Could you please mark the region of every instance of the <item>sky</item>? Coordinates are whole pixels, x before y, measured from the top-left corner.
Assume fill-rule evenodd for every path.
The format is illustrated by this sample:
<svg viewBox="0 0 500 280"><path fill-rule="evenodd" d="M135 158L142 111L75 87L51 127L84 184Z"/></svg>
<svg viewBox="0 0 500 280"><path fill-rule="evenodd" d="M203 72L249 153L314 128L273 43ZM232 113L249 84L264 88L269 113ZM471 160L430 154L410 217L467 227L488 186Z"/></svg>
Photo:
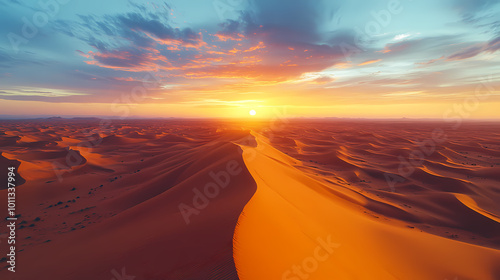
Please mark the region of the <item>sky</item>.
<svg viewBox="0 0 500 280"><path fill-rule="evenodd" d="M348 1L326 0L176 0L172 1L78 0L0 0L0 115L116 116L121 118L140 117L249 117L249 110L256 110L256 117L272 117L276 115L294 117L416 118L500 118L500 0L356 0Z"/></svg>

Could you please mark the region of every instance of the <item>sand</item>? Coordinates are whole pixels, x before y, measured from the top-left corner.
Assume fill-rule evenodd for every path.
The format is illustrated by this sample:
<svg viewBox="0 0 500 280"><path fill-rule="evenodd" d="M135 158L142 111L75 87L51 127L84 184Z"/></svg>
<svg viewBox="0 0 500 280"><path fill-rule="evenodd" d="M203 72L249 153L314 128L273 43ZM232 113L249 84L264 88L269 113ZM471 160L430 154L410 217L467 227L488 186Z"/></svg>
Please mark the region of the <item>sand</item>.
<svg viewBox="0 0 500 280"><path fill-rule="evenodd" d="M17 234L17 273L7 272L5 259L1 262L0 278L5 279L114 279L133 276L137 279L472 279L500 279L500 136L498 123L466 122L457 128L448 123L417 121L290 120L279 125L262 121L171 120L145 120L111 121L111 126L96 120L54 120L0 121L0 163L3 169L11 165L18 167L17 210L19 215ZM0 199L7 202L6 189L1 188ZM0 238L1 251L6 252L6 242ZM7 232L3 221L0 233ZM6 181L7 172L1 174Z"/></svg>

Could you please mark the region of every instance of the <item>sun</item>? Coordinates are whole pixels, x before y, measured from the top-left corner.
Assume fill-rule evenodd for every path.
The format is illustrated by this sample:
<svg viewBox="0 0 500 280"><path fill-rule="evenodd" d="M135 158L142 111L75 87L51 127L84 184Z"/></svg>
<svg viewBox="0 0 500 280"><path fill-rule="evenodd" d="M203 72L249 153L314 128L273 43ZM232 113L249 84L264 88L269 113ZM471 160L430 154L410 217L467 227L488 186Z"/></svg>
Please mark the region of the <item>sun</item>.
<svg viewBox="0 0 500 280"><path fill-rule="evenodd" d="M253 116L256 115L256 111L252 109L252 110L249 111L249 114Z"/></svg>

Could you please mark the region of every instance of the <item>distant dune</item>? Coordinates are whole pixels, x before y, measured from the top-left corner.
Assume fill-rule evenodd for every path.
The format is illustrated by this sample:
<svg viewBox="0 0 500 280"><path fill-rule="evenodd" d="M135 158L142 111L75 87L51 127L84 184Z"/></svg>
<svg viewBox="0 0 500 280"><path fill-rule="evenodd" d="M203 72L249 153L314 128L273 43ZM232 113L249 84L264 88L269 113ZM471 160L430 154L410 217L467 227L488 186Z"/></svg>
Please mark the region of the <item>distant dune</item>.
<svg viewBox="0 0 500 280"><path fill-rule="evenodd" d="M55 126L52 120L0 121L0 177L6 182L7 166L18 167L17 213L21 214L17 222L17 273L8 272L5 258L1 261L0 279L115 279L124 273L136 280L158 279L239 279L243 280L282 279L416 279L500 280L500 134L497 123L464 123L459 129L441 122L325 120L293 120L278 127L266 122L205 121L197 120L143 120L111 121L111 126L102 126L99 119L60 119ZM7 243L0 238L0 252L7 252ZM7 191L1 187L0 200L7 201ZM0 234L5 234L7 228L2 220Z"/></svg>

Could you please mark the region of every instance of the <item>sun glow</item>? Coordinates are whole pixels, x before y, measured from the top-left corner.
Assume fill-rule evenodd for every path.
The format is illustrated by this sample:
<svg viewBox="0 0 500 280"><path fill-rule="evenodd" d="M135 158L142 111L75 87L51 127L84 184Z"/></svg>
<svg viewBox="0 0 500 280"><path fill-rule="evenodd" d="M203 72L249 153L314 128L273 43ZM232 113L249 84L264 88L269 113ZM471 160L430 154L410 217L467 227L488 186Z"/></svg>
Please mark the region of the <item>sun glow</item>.
<svg viewBox="0 0 500 280"><path fill-rule="evenodd" d="M249 114L253 116L256 115L256 111L255 110L251 110L250 109Z"/></svg>

